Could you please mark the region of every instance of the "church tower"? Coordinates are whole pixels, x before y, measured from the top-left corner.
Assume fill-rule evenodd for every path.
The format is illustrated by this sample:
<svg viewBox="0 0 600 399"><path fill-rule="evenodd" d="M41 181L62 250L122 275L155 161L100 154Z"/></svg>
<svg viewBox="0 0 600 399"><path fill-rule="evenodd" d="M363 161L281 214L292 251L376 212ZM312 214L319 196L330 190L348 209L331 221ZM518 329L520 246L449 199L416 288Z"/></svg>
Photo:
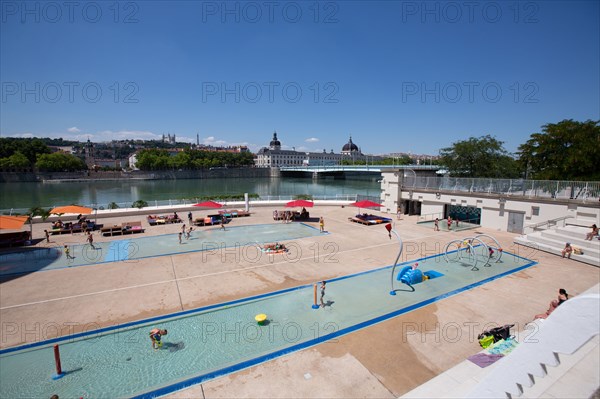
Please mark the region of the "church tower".
<svg viewBox="0 0 600 399"><path fill-rule="evenodd" d="M270 150L280 150L281 148L281 144L277 137L277 135L276 130L273 134L273 138L271 141L269 146Z"/></svg>

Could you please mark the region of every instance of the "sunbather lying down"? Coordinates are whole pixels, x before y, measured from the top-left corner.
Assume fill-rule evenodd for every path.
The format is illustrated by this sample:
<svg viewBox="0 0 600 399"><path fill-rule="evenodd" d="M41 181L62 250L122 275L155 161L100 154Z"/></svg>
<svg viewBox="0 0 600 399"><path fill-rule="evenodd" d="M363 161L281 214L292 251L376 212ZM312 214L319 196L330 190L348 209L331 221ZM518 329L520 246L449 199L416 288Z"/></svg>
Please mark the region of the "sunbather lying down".
<svg viewBox="0 0 600 399"><path fill-rule="evenodd" d="M288 249L286 248L284 244L276 243L272 244L266 244L260 249L264 252L273 252L278 253L283 252L287 252Z"/></svg>

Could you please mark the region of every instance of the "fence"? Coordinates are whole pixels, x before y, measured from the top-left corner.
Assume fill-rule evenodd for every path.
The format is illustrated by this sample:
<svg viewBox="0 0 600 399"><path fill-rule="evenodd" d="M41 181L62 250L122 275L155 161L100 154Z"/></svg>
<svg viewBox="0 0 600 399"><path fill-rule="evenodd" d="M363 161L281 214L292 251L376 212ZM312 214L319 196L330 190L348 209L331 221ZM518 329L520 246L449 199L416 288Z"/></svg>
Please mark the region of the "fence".
<svg viewBox="0 0 600 399"><path fill-rule="evenodd" d="M500 194L508 196L520 196L530 198L561 199L576 200L587 202L597 202L600 198L600 182L562 181L529 180L517 179L493 179L471 178L431 177L405 176L403 182L403 188L419 188L431 190L494 194Z"/></svg>
<svg viewBox="0 0 600 399"><path fill-rule="evenodd" d="M197 198L190 199L176 199L148 201L148 206L144 208L174 206L191 206L203 200ZM338 195L323 196L315 195L311 196L313 200L346 201L357 201L363 199L369 199L374 198L378 201L377 197L360 196L356 194L336 194ZM82 205L93 209L104 210L112 209L116 205L115 209L128 208L132 208L133 201L127 202L115 202L100 204L92 204ZM286 195L270 196L271 195L250 199L250 202L257 201L290 201L296 199L297 195ZM30 212L29 208L12 208L0 210L0 214L7 215L24 215ZM217 202L243 202L243 200L219 199L213 199ZM58 205L44 206L40 207L48 210L64 204L56 204Z"/></svg>

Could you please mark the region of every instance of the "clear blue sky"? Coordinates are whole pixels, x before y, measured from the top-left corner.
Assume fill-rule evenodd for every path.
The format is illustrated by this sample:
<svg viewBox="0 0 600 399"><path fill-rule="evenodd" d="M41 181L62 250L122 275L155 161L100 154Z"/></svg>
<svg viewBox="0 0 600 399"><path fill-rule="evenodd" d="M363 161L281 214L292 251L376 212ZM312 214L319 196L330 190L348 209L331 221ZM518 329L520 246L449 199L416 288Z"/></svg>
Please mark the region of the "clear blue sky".
<svg viewBox="0 0 600 399"><path fill-rule="evenodd" d="M268 144L275 128L285 148L339 152L350 135L365 153L407 152L432 154L455 141L490 134L505 142L505 149L514 151L544 124L567 119L600 119L600 9L598 1L478 2L424 2L418 1L270 2L80 2L73 7L60 3L2 1L0 66L2 89L0 128L1 136L45 136L97 141L126 138L153 139L167 132L194 142L198 132L202 143L228 145L245 144L255 151Z"/></svg>

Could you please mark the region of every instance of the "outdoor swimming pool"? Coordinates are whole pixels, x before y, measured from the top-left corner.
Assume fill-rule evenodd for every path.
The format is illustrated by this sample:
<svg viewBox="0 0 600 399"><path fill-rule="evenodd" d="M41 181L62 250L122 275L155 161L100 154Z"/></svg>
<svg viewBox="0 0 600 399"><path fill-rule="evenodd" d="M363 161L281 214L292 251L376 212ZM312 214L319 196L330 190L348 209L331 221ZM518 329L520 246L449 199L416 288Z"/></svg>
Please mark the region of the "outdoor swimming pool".
<svg viewBox="0 0 600 399"><path fill-rule="evenodd" d="M48 397L54 393L62 397L155 397L263 362L290 352L296 351L382 321L534 265L533 261L505 252L501 262L472 272L470 265L454 260L448 262L439 255L408 262L419 262L419 269L425 271L433 270L444 275L415 285L415 292L398 291L396 296L389 295L391 266L330 280L326 292L328 307L312 310L313 286L303 286L162 317L0 351L0 397ZM152 350L148 332L155 327L168 329L162 349ZM50 379L54 372L53 343L59 343L65 376L57 380ZM258 327L253 317L260 313L268 314L269 324Z"/></svg>
<svg viewBox="0 0 600 399"><path fill-rule="evenodd" d="M303 223L293 223L285 224L261 224L245 226L227 226L225 232L218 227L193 231L190 240L183 238L179 245L178 234L172 234L115 240L107 242L95 243L96 250L81 242L86 238L82 235L78 235L73 239L80 242L70 245L71 255L75 258L70 260L64 255L62 247L46 248L33 248L0 254L0 276L71 267L92 265L102 263L132 260L153 257L231 247L287 241L321 235L318 229Z"/></svg>

